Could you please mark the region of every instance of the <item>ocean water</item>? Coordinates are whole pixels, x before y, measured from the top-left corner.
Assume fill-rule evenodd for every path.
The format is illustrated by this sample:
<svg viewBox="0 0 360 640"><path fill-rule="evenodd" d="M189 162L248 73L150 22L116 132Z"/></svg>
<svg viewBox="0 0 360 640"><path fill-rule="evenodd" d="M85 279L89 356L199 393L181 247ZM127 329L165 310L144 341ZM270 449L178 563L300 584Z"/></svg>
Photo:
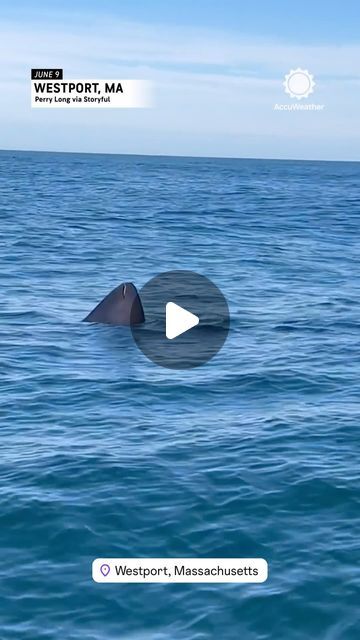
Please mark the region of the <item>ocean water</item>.
<svg viewBox="0 0 360 640"><path fill-rule="evenodd" d="M0 476L0 640L268 640L354 640L359 638L360 567L359 436L360 352L360 250L359 163L230 160L17 152L0 152L0 394L1 455ZM159 272L186 268L210 277L228 299L232 317L230 336L222 350L205 366L188 371L167 370L153 365L135 348L128 328L85 325L81 320L109 290L122 281L132 280L139 288ZM269 580L263 584L192 584L100 585L91 580L91 560L98 557L264 557L269 563Z"/></svg>

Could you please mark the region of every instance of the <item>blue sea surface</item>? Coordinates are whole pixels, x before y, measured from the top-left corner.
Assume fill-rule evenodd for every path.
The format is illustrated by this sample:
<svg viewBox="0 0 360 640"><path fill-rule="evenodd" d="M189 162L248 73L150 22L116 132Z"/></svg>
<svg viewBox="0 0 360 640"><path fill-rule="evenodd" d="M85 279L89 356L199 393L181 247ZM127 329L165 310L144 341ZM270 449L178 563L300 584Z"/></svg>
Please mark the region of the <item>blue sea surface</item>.
<svg viewBox="0 0 360 640"><path fill-rule="evenodd" d="M1 452L0 481L0 640L358 640L360 591L360 402L360 179L359 163L209 159L19 152L0 152L0 398ZM186 268L208 276L225 294L231 310L231 331L224 347L206 366L186 371L167 370L148 361L134 345L129 328L82 324L81 319L118 283L131 280L139 288L159 272ZM262 584L96 584L91 577L91 563L97 557L264 557L269 563L269 580Z"/></svg>

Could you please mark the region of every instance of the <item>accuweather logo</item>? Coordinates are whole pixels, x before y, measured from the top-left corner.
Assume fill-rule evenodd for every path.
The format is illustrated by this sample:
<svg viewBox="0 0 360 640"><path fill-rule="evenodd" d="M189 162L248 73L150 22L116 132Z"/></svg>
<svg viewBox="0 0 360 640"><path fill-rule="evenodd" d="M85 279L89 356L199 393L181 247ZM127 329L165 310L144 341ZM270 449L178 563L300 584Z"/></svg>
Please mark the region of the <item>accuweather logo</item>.
<svg viewBox="0 0 360 640"><path fill-rule="evenodd" d="M300 100L309 96L313 92L315 84L313 76L306 70L300 68L294 69L296 70L291 70L285 77L283 84L285 88L285 93L289 94L293 98Z"/></svg>
<svg viewBox="0 0 360 640"><path fill-rule="evenodd" d="M306 99L314 92L314 88L316 84L314 80L314 76L307 70L298 67L298 68L290 70L285 76L282 84L285 92L291 99L295 99L296 103L284 103L282 104L276 103L272 109L279 111L322 111L326 105L322 104L306 103L299 104L302 99Z"/></svg>

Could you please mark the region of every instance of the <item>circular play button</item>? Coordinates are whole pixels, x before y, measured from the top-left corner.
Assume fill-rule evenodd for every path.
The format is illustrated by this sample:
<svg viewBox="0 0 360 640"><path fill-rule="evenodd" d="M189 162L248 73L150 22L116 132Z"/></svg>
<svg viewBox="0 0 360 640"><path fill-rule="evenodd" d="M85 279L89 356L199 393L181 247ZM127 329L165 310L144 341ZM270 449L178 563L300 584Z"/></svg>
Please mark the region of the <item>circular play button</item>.
<svg viewBox="0 0 360 640"><path fill-rule="evenodd" d="M137 345L144 355L158 365L172 369L189 369L206 363L221 349L227 337L230 323L229 311L226 299L216 285L207 278L194 272L178 270L162 273L148 281L139 292L145 315L145 323L131 326L132 334Z"/></svg>

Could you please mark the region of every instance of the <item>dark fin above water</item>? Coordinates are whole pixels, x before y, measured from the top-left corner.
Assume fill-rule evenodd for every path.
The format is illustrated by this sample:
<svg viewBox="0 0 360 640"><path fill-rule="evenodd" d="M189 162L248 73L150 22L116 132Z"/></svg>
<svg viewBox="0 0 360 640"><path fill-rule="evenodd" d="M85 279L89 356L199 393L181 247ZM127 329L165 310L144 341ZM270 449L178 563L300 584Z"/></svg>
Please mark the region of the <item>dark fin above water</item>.
<svg viewBox="0 0 360 640"><path fill-rule="evenodd" d="M132 283L123 283L112 291L85 317L83 321L88 322L128 326L138 324L145 322L145 316L140 298L136 288Z"/></svg>

